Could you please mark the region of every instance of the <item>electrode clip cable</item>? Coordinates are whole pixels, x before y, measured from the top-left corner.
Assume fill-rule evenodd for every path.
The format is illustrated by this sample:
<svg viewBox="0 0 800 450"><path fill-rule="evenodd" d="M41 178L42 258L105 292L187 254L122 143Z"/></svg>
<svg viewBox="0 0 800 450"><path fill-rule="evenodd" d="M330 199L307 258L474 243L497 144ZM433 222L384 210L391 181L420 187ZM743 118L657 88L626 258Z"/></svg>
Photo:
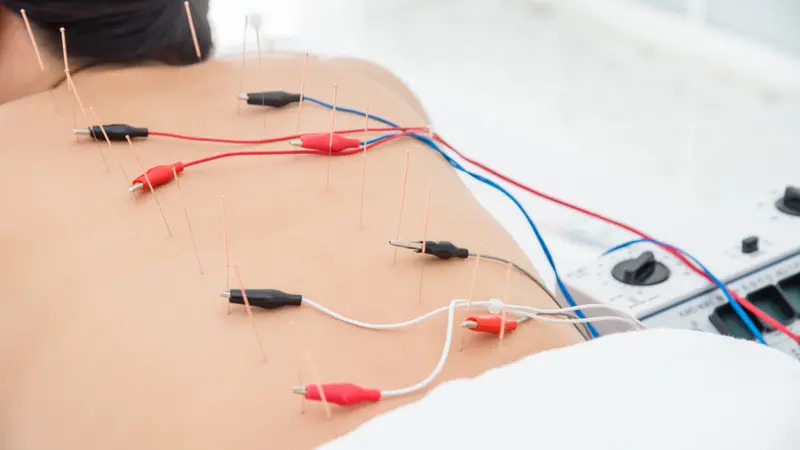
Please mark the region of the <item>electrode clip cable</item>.
<svg viewBox="0 0 800 450"><path fill-rule="evenodd" d="M471 302L460 299L455 299L450 302L449 306L438 309L405 323L417 323L430 317L436 313L448 310L448 319L445 340L439 360L433 370L427 377L415 384L404 388L389 390L367 389L351 383L311 384L293 387L291 392L303 396L306 400L318 401L322 399L320 388L324 394L327 402L345 406L366 402L376 402L386 398L410 394L425 388L439 375L448 357L452 342L454 323L454 313L457 308L467 306L470 302L472 306L490 308L495 311L501 310L538 320L561 323L613 321L621 321L643 328L642 324L632 317L606 316L588 318L566 319L544 317L544 311L561 311L559 310L543 310L533 307L522 305L506 305L501 301L495 299L487 301ZM607 305L585 305L577 308L607 308ZM472 321L468 320L461 324L466 328L472 327Z"/></svg>
<svg viewBox="0 0 800 450"><path fill-rule="evenodd" d="M536 226L519 201L507 190L494 181L466 169L454 159L448 155L431 139L426 136L415 134L411 136L424 143L436 151L449 163L456 169L498 190L509 198L515 204L525 217L530 225L545 256L555 275L557 285L568 304L575 306L576 304L560 277L551 254ZM465 161L517 187L535 195L624 229L645 239L652 239L648 235L632 227L531 188L461 153L437 134L432 136ZM734 299L734 304L741 305L770 326L800 343L800 336L738 294L731 292L730 297ZM691 262L685 255L673 248L665 247L692 270L705 277L711 282L715 283L708 273ZM742 308L734 308L735 313L746 323L752 322ZM355 114L363 117L366 113L351 108L337 107L338 111ZM331 104L306 96L305 99L329 109L334 108ZM392 122L371 114L370 118L390 126L398 126ZM586 324L594 337L600 336L590 324Z"/></svg>
<svg viewBox="0 0 800 450"><path fill-rule="evenodd" d="M542 193L512 179L466 156L450 145L437 134L435 137L446 147L468 162L516 186L536 195L625 229L643 237L648 237L643 233L629 226ZM439 153L455 168L490 186L495 187L511 199L521 210L532 227L541 247L544 243L530 218L517 200L507 191L491 180L467 170L446 154L428 137L416 134L410 135L428 145ZM733 293L732 297L761 319L781 332L800 343L800 338L785 326L760 310L745 299ZM244 143L261 143L282 141L288 138L253 140L233 140L209 138L201 138L165 133L150 132L150 135L158 135L182 139L213 142ZM542 247L543 251L556 275L556 281L560 290L565 293L565 298L569 304L574 305L574 301L566 290L555 269L554 263L546 247ZM137 136L137 131L127 129L112 133L115 141L124 139L122 132ZM705 276L705 273L694 265L678 252L674 253L692 269ZM90 134L97 138L101 131L98 126L90 129L74 131L83 134ZM354 109L341 107L337 110L363 116L366 114ZM397 125L385 119L373 115L371 118L398 129ZM310 97L305 97L310 101L330 109L332 105ZM221 155L205 159L203 162L221 157L238 155L238 153ZM396 135L388 135L367 142L374 142L394 137ZM144 184L131 186L132 189L142 188ZM593 336L597 336L596 331L589 326ZM286 97L288 102L295 97ZM282 154L289 154L289 152L274 152ZM303 137L299 135L292 138ZM276 106L281 106L279 101Z"/></svg>
<svg viewBox="0 0 800 450"><path fill-rule="evenodd" d="M126 141L125 136L129 136L133 139L140 138L159 137L200 142L249 145L266 144L289 141L294 146L302 145L304 136L313 136L313 134L298 134L271 138L253 139L233 139L196 136L157 131L152 131L147 128L121 124L102 125L105 128L110 141ZM97 140L105 140L100 125L96 125L87 128L73 129L73 133L79 135L86 135ZM391 132L424 131L425 127L378 127L366 129L370 132ZM320 147L316 150L328 151L329 133L317 133L325 137L307 138L308 145ZM334 139L341 135L364 132L363 128L357 129L335 130ZM395 137L397 133L388 134L366 141L368 145L387 139ZM358 141L360 146L365 143L356 139L340 141L346 142L351 145Z"/></svg>
<svg viewBox="0 0 800 450"><path fill-rule="evenodd" d="M465 259L469 257L479 257L482 259L491 260L505 264L509 264L516 270L524 275L538 286L542 290L546 293L553 303L558 304L556 297L543 283L529 271L520 265L508 259L494 255L471 252L466 248L460 247L448 241L425 241L424 247L421 241L408 241L392 240L388 242L392 246L411 250L417 253L422 253L424 248L425 254L433 255L441 259L446 260L454 258ZM576 323L575 327L585 340L592 340L593 336L586 323Z"/></svg>
<svg viewBox="0 0 800 450"><path fill-rule="evenodd" d="M362 152L364 147L357 148L340 148L322 151L304 149L300 150L269 150L237 151L217 154L184 163L179 161L171 164L154 166L133 180L129 190L133 192L145 189L148 179L153 189L174 180L173 167L176 173L182 173L185 168L229 157L248 156L308 155L329 157L340 156L347 156ZM369 140L365 148L370 151L375 147L407 135L413 134L416 129L412 128L405 131L394 134L387 138ZM271 142L277 139L266 139ZM155 135L154 131L149 135ZM285 140L284 137L277 140Z"/></svg>

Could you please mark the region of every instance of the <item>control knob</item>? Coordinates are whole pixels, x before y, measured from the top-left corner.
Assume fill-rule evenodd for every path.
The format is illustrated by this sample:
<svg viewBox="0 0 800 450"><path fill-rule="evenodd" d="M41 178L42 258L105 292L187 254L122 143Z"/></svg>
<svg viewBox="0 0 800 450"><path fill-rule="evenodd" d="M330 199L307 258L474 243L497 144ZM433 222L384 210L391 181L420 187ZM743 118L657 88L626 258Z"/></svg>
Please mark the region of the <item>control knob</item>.
<svg viewBox="0 0 800 450"><path fill-rule="evenodd" d="M628 285L639 286L652 286L666 281L670 275L670 270L662 263L657 261L651 251L646 251L634 259L628 259L620 262L615 265L612 270L612 276L617 280Z"/></svg>
<svg viewBox="0 0 800 450"><path fill-rule="evenodd" d="M775 206L782 212L791 215L800 216L800 188L793 186L787 186L783 196L775 202Z"/></svg>

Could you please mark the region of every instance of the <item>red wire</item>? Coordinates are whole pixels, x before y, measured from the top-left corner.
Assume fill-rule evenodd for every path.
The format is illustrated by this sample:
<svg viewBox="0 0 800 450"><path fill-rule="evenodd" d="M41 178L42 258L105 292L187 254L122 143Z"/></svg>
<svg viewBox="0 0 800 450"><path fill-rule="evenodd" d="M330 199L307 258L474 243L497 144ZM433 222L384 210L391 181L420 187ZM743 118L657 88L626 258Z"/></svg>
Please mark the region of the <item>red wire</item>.
<svg viewBox="0 0 800 450"><path fill-rule="evenodd" d="M536 190L496 171L481 163L466 156L453 147L438 135L434 137L445 146L466 161L521 189L552 202L626 230L645 239L654 239L645 233L628 225ZM194 141L239 144L266 144L300 138L302 134L272 138L249 140L213 138L191 136L162 132L153 132L149 135ZM196 165L224 158L237 156L284 155L294 155L301 154L327 156L327 152L322 152L310 150L278 150L274 151L252 151L232 152L219 154L186 163L185 167ZM768 315L751 303L734 292L730 292L732 296L747 310L774 328L780 331L800 343L800 336L795 334L782 324ZM366 148L371 149L376 146L427 128L371 128L367 131L404 131L371 144ZM711 281L710 277L702 270L694 265L678 251L670 248L664 248L697 273ZM344 156L351 155L361 152L363 147L330 154L330 156ZM363 131L363 129L335 131L339 134L345 134Z"/></svg>
<svg viewBox="0 0 800 450"><path fill-rule="evenodd" d="M188 168L188 167L224 158L238 156L267 156L307 154L312 154L319 155L323 153L321 152L313 150L304 150L280 150L258 151L243 151L223 153L210 156L185 163L184 167Z"/></svg>
<svg viewBox="0 0 800 450"><path fill-rule="evenodd" d="M235 144L265 144L285 141L300 138L304 134L299 134L287 136L261 139L236 139L216 138L192 136L166 132L150 131L148 135L153 136L165 137L184 140L205 142ZM423 130L426 128L404 128L386 127L384 128L370 128L366 131L392 131ZM357 129L334 131L338 134L346 134L365 131L363 129Z"/></svg>
<svg viewBox="0 0 800 450"><path fill-rule="evenodd" d="M463 159L476 166L521 189L547 200L626 230L645 239L654 239L641 231L628 225L557 198L536 190L498 172L479 162L468 157L457 150L437 135L435 137L446 147ZM766 323L800 343L800 337L776 320L736 293L731 291L731 295L746 309ZM675 249L663 247L697 273L703 276L710 281L712 280L703 270L697 267Z"/></svg>
<svg viewBox="0 0 800 450"><path fill-rule="evenodd" d="M195 160L184 164L184 168L228 157L243 156L266 156L289 155L311 155L328 156L328 152L302 149L296 150L279 150L257 151L243 151L223 153ZM368 151L377 146L417 132L418 128L413 131L405 131L385 138L366 146ZM363 152L363 147L351 149L343 151L332 153L329 156L347 156ZM344 133L359 131L364 129L352 131L348 130L337 132ZM291 137L287 138L280 138L281 140L294 139ZM389 129L393 131L398 129Z"/></svg>

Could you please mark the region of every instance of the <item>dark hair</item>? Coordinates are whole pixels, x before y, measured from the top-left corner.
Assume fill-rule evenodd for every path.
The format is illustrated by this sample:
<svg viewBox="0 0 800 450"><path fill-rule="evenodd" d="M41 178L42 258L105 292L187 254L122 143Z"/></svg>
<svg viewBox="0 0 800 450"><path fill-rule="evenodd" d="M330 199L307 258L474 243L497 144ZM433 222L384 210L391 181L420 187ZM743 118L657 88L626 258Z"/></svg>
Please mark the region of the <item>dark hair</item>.
<svg viewBox="0 0 800 450"><path fill-rule="evenodd" d="M154 60L177 65L197 62L197 57L183 2L179 0L0 0L8 9L19 14L21 9L25 9L27 17L47 39L43 44L60 55L61 49L60 27L65 27L68 55L88 64L109 63L130 63L149 60ZM192 17L203 59L208 57L212 46L211 31L208 19L209 0L192 0L190 4Z"/></svg>

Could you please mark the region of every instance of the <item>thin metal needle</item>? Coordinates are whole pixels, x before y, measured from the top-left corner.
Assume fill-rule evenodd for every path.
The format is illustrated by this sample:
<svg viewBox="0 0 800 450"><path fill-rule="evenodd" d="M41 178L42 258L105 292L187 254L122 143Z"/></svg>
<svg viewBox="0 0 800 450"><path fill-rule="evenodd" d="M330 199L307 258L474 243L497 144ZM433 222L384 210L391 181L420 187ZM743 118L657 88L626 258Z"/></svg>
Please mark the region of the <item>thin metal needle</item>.
<svg viewBox="0 0 800 450"><path fill-rule="evenodd" d="M44 71L45 67L36 41L29 21L25 9L21 9L20 12L27 30L29 38L33 47L39 66L41 71Z"/></svg>
<svg viewBox="0 0 800 450"><path fill-rule="evenodd" d="M200 274L203 275L203 270L197 246L192 227L191 222L185 200L175 167L173 165L172 169L174 178L183 208L188 228L199 268Z"/></svg>
<svg viewBox="0 0 800 450"><path fill-rule="evenodd" d="M202 56L193 20L189 3L189 1L185 1L184 4L189 25L197 58L198 58L198 61L202 61Z"/></svg>
<svg viewBox="0 0 800 450"><path fill-rule="evenodd" d="M327 175L326 188L328 190L330 189L331 167L332 144L333 138L333 134L335 127L335 122L337 107L337 100L338 84L334 84L334 90L333 105L331 117L331 127L329 137L328 165Z"/></svg>
<svg viewBox="0 0 800 450"><path fill-rule="evenodd" d="M65 27L59 28L61 38L62 50L64 66L65 74L67 74L67 88L69 92L72 92L72 85L71 80L68 75L69 75L69 65L68 61L66 40L65 33ZM75 107L74 103L71 103L71 107L73 119L73 128L77 128L77 121L75 113ZM77 135L75 137L76 143L80 141Z"/></svg>
<svg viewBox="0 0 800 450"><path fill-rule="evenodd" d="M246 68L246 50L247 36L248 20L249 20L248 16L245 16L244 34L243 38L242 53L242 61L240 77L240 88L238 92L244 92L245 66ZM238 101L237 102L238 113L241 114L241 108L242 102Z"/></svg>
<svg viewBox="0 0 800 450"><path fill-rule="evenodd" d="M331 409L326 397L324 390L318 382L315 382L315 387L317 388L326 413L328 419L332 418L331 417ZM310 352L306 351L306 357L308 361L310 370L311 371L312 379L319 380L315 366L311 357Z"/></svg>
<svg viewBox="0 0 800 450"><path fill-rule="evenodd" d="M409 167L409 159L410 153L407 149L405 156L405 165L403 173L403 177L400 200L398 217L396 229L396 233L395 240L399 240L400 231L401 225L404 206L404 202L406 189L407 179ZM396 264L397 254L398 247L395 247L394 252L393 262L393 266L397 265Z"/></svg>
<svg viewBox="0 0 800 450"><path fill-rule="evenodd" d="M247 295L246 290L242 282L242 279L239 270L238 265L234 264L233 267L242 294L246 309L248 315L253 329L258 342L259 347L263 357L266 364L267 360L267 356L265 351L257 328L253 317L250 304Z"/></svg>
<svg viewBox="0 0 800 450"><path fill-rule="evenodd" d="M473 268L468 297L467 312L468 316L471 312L472 302L474 295L476 280L479 266L481 259L479 254L475 258L475 263ZM462 332L461 347L459 351L463 351L466 333Z"/></svg>
<svg viewBox="0 0 800 450"><path fill-rule="evenodd" d="M131 141L130 136L126 135L126 139L145 177L146 184L149 188L157 206L164 224L167 230L170 237L172 237L172 233L165 216L157 196L148 176L146 171L136 150Z"/></svg>
<svg viewBox="0 0 800 450"><path fill-rule="evenodd" d="M422 247L421 252L424 256L426 250L427 232L432 188L432 184L429 184L427 192L423 227L422 240ZM421 305L422 300L423 280L423 276L425 264L425 258L420 258L420 269L419 292L419 304Z"/></svg>
<svg viewBox="0 0 800 450"><path fill-rule="evenodd" d="M360 209L359 228L363 230L363 216L364 206L365 184L367 157L368 124L369 116L369 108L366 108L365 117L364 137L363 146L362 171L361 180L361 188Z"/></svg>
<svg viewBox="0 0 800 450"><path fill-rule="evenodd" d="M120 160L114 152L113 148L104 126L99 120L97 116L94 111L92 106L89 106L89 109L95 121L100 128L106 142L109 148L109 152L111 153L115 160L125 181L126 188L130 180L127 175L122 165ZM132 195L136 195L133 192Z"/></svg>
<svg viewBox="0 0 800 450"><path fill-rule="evenodd" d="M307 51L304 56L303 69L301 79L300 98L297 111L296 128L295 134L299 134L301 115L303 105L304 101L304 91L307 65L309 53Z"/></svg>
<svg viewBox="0 0 800 450"><path fill-rule="evenodd" d="M507 264L507 268L505 280L505 291L504 304L510 304L510 278L513 265L510 263ZM502 343L504 336L507 317L507 309L503 305L501 315L501 324L499 336L500 341L499 346L502 347Z"/></svg>
<svg viewBox="0 0 800 450"><path fill-rule="evenodd" d="M89 119L86 113L81 99L77 91L77 89L70 75L69 71L65 71L68 86L70 86L78 105L87 124L88 129L92 129L92 123ZM98 147L101 157L108 172L110 172L110 168L105 154L102 149L102 145Z"/></svg>
<svg viewBox="0 0 800 450"><path fill-rule="evenodd" d="M223 240L225 260L225 275L226 273L225 281L227 290L230 291L230 261L229 256L228 233L228 228L225 204L225 195L220 195L220 202L222 218L223 232ZM229 298L228 303L228 315L231 315L231 304Z"/></svg>

